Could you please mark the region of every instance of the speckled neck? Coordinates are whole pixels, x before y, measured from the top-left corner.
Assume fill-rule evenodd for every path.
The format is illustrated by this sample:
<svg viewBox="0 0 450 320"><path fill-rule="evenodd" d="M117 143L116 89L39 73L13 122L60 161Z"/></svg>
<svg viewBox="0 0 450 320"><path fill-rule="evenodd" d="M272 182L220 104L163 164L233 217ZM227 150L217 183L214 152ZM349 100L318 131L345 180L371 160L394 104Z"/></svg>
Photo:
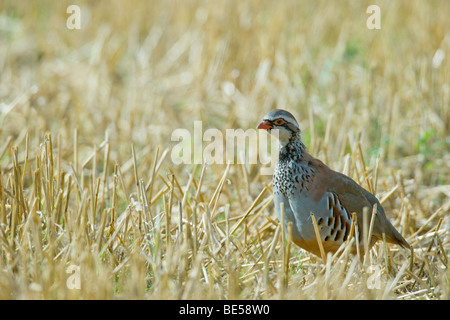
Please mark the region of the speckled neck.
<svg viewBox="0 0 450 320"><path fill-rule="evenodd" d="M303 158L306 148L301 139L299 133L296 133L290 138L288 143L281 147L278 160L273 177L273 188L275 194L281 194L288 198L292 197L296 192L300 193L308 189L314 175L314 171Z"/></svg>
<svg viewBox="0 0 450 320"><path fill-rule="evenodd" d="M292 136L287 144L281 146L279 156L280 154L280 156L279 160L286 157L298 162L303 158L303 154L306 149L306 148L302 141L299 133L297 133L292 135Z"/></svg>

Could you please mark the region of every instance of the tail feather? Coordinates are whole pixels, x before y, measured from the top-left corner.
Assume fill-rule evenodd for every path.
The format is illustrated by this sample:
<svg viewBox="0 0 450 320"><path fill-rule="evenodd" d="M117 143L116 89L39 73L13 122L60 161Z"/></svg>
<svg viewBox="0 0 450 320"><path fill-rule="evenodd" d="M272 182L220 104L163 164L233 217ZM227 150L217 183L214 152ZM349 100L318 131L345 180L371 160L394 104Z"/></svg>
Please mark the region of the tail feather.
<svg viewBox="0 0 450 320"><path fill-rule="evenodd" d="M377 216L381 220L379 225L374 229L374 234L379 240L383 240L383 234L385 235L386 241L390 243L399 245L406 249L410 249L411 247L410 245L398 231L387 218L383 210L383 214Z"/></svg>
<svg viewBox="0 0 450 320"><path fill-rule="evenodd" d="M406 249L410 249L411 247L409 243L401 236L401 234L396 231L395 232L394 236L390 235L386 235L386 241L391 243L393 244L397 244L401 246Z"/></svg>

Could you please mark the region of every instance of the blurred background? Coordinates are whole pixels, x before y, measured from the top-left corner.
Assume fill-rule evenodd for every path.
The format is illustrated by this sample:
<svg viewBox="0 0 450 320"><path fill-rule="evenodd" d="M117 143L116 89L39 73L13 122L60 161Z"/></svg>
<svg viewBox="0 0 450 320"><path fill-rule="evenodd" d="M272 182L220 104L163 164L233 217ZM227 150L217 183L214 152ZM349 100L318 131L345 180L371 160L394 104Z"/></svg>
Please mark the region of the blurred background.
<svg viewBox="0 0 450 320"><path fill-rule="evenodd" d="M420 153L426 156L442 158L449 148L450 44L449 1L317 1L136 1L131 3L124 1L45 1L21 2L4 0L0 6L1 134L2 140L10 134L17 139L26 128L36 140L47 130L69 137L77 127L82 141L101 139L108 130L112 142L134 141L138 144L166 143L174 128L191 128L194 120L202 120L210 126L220 128L253 128L268 110L276 107L288 109L297 116L309 143L311 116L317 136L323 138L329 116L333 116L331 133L334 145L344 138L344 132L362 130L366 147L376 154L382 147L386 160ZM381 15L381 29L369 30L365 23L370 16L365 10L372 4L378 4ZM81 16L81 29L69 30L66 25L70 15L66 11L70 4L79 5Z"/></svg>
<svg viewBox="0 0 450 320"><path fill-rule="evenodd" d="M203 120L203 128L234 129L255 128L269 110L279 107L290 111L298 118L304 141L311 153L325 161L333 169L342 171L346 164L345 156L360 148L368 168L373 169L379 155L380 161L377 173L380 177L378 192L388 193L399 178L404 179L401 199L385 204L396 213L410 210L410 220L424 222L439 208L448 210L450 191L450 0L356 1L280 1L258 0L242 1L158 0L58 1L24 1L2 0L0 4L0 161L5 185L12 163L11 146L19 146L18 160L29 156L30 161L40 154L46 134L51 133L59 158L60 169L72 172L71 165L76 157L81 162L73 171L91 167L92 149L109 145L107 160L98 155L97 170L100 176L105 160L105 182L114 168L114 163L129 164L122 169L124 186L131 190L134 185L130 145L134 143L139 171L148 182L156 148L163 150L172 146L171 133L178 128L193 130L193 121ZM245 211L271 177L260 177L256 166L249 166L247 171L231 167L229 178L234 189L224 193L220 204L231 203L231 216ZM166 159L160 171L165 173L170 166L183 187L187 185L192 165L175 165ZM224 166L213 166L205 181L206 193L212 194L223 174ZM372 4L380 7L380 29L369 29L366 24L371 15L365 11ZM66 11L71 4L80 8L81 29L68 29L67 24L73 14ZM421 224L414 222L406 232L412 233ZM32 180L31 173L24 176L25 186ZM244 174L246 186L241 189L239 182ZM159 180L155 184L155 191L165 185Z"/></svg>

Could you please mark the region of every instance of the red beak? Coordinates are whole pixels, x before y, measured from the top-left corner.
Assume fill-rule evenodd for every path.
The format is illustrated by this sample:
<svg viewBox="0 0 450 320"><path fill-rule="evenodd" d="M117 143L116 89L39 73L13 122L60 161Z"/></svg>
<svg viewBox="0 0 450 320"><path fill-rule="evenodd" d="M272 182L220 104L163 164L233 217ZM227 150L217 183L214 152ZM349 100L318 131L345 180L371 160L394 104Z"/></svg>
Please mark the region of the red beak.
<svg viewBox="0 0 450 320"><path fill-rule="evenodd" d="M269 126L269 121L266 120L266 121L261 122L257 127L257 129L264 129L268 130L273 128L270 124Z"/></svg>

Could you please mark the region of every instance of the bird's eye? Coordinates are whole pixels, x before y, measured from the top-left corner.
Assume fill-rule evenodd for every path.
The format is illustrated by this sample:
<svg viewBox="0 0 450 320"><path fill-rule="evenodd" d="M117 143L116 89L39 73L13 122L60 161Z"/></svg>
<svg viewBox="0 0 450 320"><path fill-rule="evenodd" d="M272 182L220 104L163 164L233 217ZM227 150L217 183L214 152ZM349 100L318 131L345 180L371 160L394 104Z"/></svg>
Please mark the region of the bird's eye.
<svg viewBox="0 0 450 320"><path fill-rule="evenodd" d="M278 119L273 122L277 125L282 125L286 122L282 119Z"/></svg>

